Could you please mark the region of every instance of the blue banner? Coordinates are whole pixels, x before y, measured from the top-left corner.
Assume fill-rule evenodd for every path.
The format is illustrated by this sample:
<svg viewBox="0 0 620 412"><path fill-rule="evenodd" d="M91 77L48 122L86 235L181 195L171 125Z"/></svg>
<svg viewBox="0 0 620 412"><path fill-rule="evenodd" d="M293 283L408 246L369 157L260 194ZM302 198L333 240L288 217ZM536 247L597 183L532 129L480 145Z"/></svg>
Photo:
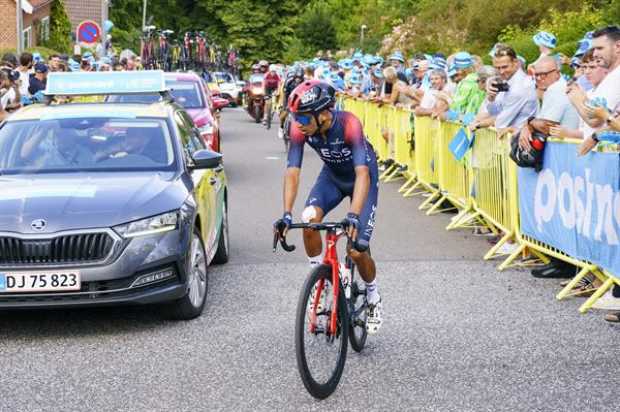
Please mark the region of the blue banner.
<svg viewBox="0 0 620 412"><path fill-rule="evenodd" d="M615 274L620 274L620 156L616 153L592 153L581 157L577 157L577 145L554 142L548 142L545 149L543 167L540 173L528 168L519 168L519 202L521 229L522 233L556 248L578 259L591 262Z"/></svg>

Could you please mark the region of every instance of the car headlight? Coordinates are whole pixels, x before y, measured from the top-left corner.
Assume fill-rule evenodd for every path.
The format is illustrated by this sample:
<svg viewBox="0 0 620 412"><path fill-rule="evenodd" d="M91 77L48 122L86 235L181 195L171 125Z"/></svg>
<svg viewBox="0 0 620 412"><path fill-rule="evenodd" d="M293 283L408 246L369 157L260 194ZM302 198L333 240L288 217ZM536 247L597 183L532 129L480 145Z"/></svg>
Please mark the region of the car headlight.
<svg viewBox="0 0 620 412"><path fill-rule="evenodd" d="M174 211L148 218L132 222L114 227L115 231L125 238L130 238L166 232L174 230L177 228L178 220L178 211Z"/></svg>
<svg viewBox="0 0 620 412"><path fill-rule="evenodd" d="M209 135L213 134L214 128L212 124L208 123L206 123L206 124L198 128L200 134L209 134Z"/></svg>

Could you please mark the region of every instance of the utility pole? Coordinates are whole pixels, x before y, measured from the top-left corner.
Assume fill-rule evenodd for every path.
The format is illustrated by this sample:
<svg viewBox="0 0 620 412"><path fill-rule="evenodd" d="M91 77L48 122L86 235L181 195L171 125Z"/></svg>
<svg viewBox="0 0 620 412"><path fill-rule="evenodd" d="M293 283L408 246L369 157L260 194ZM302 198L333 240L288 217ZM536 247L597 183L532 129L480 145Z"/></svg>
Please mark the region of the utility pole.
<svg viewBox="0 0 620 412"><path fill-rule="evenodd" d="M144 31L146 26L146 22L147 6L147 0L144 0L143 3L143 7L142 26L142 30Z"/></svg>
<svg viewBox="0 0 620 412"><path fill-rule="evenodd" d="M17 45L16 49L19 56L23 51L24 46L23 41L23 19L22 4L22 0L16 0L16 15Z"/></svg>
<svg viewBox="0 0 620 412"><path fill-rule="evenodd" d="M361 28L360 37L360 48L364 49L363 48L364 40L364 32L367 28L368 27L364 24L359 28Z"/></svg>

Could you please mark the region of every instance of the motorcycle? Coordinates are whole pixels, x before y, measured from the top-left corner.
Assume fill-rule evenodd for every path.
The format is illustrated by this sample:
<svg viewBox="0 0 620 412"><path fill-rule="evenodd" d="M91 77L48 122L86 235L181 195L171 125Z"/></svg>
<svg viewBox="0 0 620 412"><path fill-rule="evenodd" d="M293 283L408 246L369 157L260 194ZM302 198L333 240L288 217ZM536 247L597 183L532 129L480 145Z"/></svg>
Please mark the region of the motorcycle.
<svg viewBox="0 0 620 412"><path fill-rule="evenodd" d="M246 95L247 105L246 109L255 122L255 123L259 123L263 120L265 105L265 91L263 85L263 76L255 74L250 77Z"/></svg>

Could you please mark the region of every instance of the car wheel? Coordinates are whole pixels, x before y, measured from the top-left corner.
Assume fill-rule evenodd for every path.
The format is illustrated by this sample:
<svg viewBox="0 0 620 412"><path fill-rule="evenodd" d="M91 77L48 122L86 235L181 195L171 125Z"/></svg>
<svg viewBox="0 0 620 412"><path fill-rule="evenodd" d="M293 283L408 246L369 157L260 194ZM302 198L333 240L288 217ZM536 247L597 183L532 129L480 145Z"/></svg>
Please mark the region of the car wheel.
<svg viewBox="0 0 620 412"><path fill-rule="evenodd" d="M213 259L213 263L218 264L224 264L228 262L229 258L229 233L228 220L227 203L225 199L223 206L222 216L222 220L220 228L220 234L217 249Z"/></svg>
<svg viewBox="0 0 620 412"><path fill-rule="evenodd" d="M177 320L189 320L197 317L201 315L205 306L208 288L207 256L205 250L204 244L200 234L197 229L194 229L190 245L190 254L187 267L188 279L188 290L185 296L164 306L164 314L169 318Z"/></svg>

